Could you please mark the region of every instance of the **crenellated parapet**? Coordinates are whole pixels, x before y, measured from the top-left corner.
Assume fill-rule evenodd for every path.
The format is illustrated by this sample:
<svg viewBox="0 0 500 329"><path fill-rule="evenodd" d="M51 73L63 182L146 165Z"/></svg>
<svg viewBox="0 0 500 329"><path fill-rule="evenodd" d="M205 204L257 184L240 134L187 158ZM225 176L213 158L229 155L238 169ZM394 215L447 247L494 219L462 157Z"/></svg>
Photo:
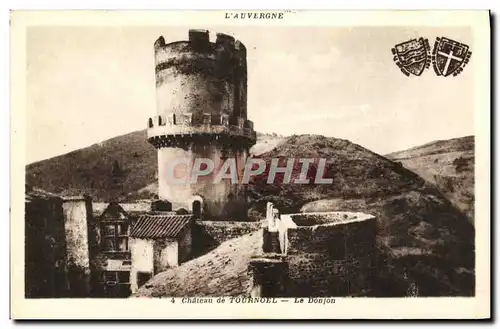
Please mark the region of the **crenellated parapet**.
<svg viewBox="0 0 500 329"><path fill-rule="evenodd" d="M172 113L169 115L158 115L148 119L148 128L153 128L157 126L188 126L199 127L215 125L230 126L236 126L241 129L248 129L253 131L253 123L252 121L242 117L236 117L225 114L216 114L204 113L201 115L194 113L184 113L178 114Z"/></svg>
<svg viewBox="0 0 500 329"><path fill-rule="evenodd" d="M223 62L232 63L236 66L246 67L246 48L243 43L226 34L220 33L216 33L216 39L215 43L210 42L210 36L208 30L189 30L189 40L166 43L162 35L154 44L156 67L156 72L178 65L180 63L187 63L192 64L193 61L200 60L215 60Z"/></svg>

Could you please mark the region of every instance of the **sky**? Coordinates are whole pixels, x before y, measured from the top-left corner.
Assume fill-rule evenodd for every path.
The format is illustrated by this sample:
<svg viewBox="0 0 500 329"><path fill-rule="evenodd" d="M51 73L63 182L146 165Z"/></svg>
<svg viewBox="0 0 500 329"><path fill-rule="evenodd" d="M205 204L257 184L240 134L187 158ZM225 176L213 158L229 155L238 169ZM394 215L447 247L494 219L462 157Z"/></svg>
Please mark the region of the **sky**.
<svg viewBox="0 0 500 329"><path fill-rule="evenodd" d="M187 40L189 28L205 28L211 30L211 40L215 40L215 32L227 33L242 41L247 46L248 86L248 118L253 121L255 131L287 135L296 134L317 134L350 140L380 154L385 154L437 140L465 136L474 134L474 46L469 28L391 27L317 27L213 27L185 26L176 27L29 27L27 31L27 159L29 163L66 153L121 135L146 128L147 118L156 115L154 58L153 43L162 34L167 42ZM405 77L394 62L391 49L396 44L417 37L428 38L432 48L435 38L444 36L470 45L473 54L469 63L459 76L447 78L436 76L432 67L420 76Z"/></svg>

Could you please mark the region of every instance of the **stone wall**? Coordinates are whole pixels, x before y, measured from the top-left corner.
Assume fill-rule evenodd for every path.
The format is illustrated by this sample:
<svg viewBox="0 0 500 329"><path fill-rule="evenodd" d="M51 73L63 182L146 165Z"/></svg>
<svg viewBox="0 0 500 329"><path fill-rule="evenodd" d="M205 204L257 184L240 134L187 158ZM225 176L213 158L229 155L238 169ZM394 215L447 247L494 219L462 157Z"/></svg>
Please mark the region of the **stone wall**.
<svg viewBox="0 0 500 329"><path fill-rule="evenodd" d="M192 255L192 226L194 225L190 225L186 227L185 227L181 233L180 234L178 242L178 250L179 248L178 254L179 252L178 259L179 263L182 263L190 259Z"/></svg>
<svg viewBox="0 0 500 329"><path fill-rule="evenodd" d="M156 274L164 271L171 267L175 267L179 265L179 249L178 242L174 239L159 239L154 241L154 274Z"/></svg>
<svg viewBox="0 0 500 329"><path fill-rule="evenodd" d="M63 200L63 213L66 239L67 257L67 266L70 289L75 296L87 297L91 291L89 241L89 222L92 218L92 203L90 198L86 197L65 197Z"/></svg>
<svg viewBox="0 0 500 329"><path fill-rule="evenodd" d="M62 200L56 197L46 198L41 198L35 197L25 204L25 298L66 297L70 295L68 281L66 263L66 246L64 222L62 208Z"/></svg>
<svg viewBox="0 0 500 329"><path fill-rule="evenodd" d="M154 274L154 241L152 240L134 238L130 238L129 243L131 251L132 268L130 277L131 285L131 292L134 293L137 291L138 287L137 282L138 272L144 272Z"/></svg>
<svg viewBox="0 0 500 329"><path fill-rule="evenodd" d="M277 225L279 240L279 244L281 252L286 255L288 250L288 230L291 229L295 228L298 226L292 220L290 215L281 215Z"/></svg>
<svg viewBox="0 0 500 329"><path fill-rule="evenodd" d="M188 209L192 209L193 196L198 196L202 198L204 219L227 220L247 220L247 203L246 194L247 186L243 184L233 184L230 179L223 179L219 182L214 182L217 175L224 162L222 158L226 157L236 159L236 169L238 173L243 171L248 153L246 149L242 149L226 147L220 141L212 140L205 136L198 141L190 141L185 145L177 145L177 147L161 147L158 151L158 167L159 199L167 200L173 204L174 209L181 207ZM191 183L187 168L186 161L191 167L196 158L206 158L212 160L214 164L214 170L207 175L198 177L197 182ZM180 182L172 182L172 172L175 168L176 177ZM179 141L183 137L177 136ZM183 161L176 165L176 161ZM208 141L211 145L206 145Z"/></svg>
<svg viewBox="0 0 500 329"><path fill-rule="evenodd" d="M225 241L247 234L257 231L261 228L262 224L261 222L241 222L219 221L197 221L194 226L193 231L193 256L197 257L204 254L213 249Z"/></svg>
<svg viewBox="0 0 500 329"><path fill-rule="evenodd" d="M196 30L189 30L189 41L180 41L167 44L162 36L155 43L155 64L158 113L177 113L203 111L210 113L224 113L246 118L246 95L247 83L246 50L244 45L229 35L217 33L215 43L210 42L208 31Z"/></svg>
<svg viewBox="0 0 500 329"><path fill-rule="evenodd" d="M263 251L267 253L282 253L282 251L280 247L279 232L268 231L270 230L267 227L263 229Z"/></svg>
<svg viewBox="0 0 500 329"><path fill-rule="evenodd" d="M288 229L287 236L287 253L286 258L289 265L289 283L286 292L292 296L352 296L365 295L372 285L372 266L375 261L375 250L376 222L375 217L362 214L338 213L340 216L299 214L293 215L292 219L299 225L295 228ZM339 219L327 224L328 217Z"/></svg>
<svg viewBox="0 0 500 329"><path fill-rule="evenodd" d="M87 213L87 204L85 198L65 198L63 204L63 211L65 222L66 240L68 252L68 263L84 269L89 269L88 232L87 220L89 219Z"/></svg>
<svg viewBox="0 0 500 329"><path fill-rule="evenodd" d="M200 221L195 224L205 228L203 229L211 235L215 240L219 244L225 241L247 234L254 232L258 230L262 227L262 222L236 222Z"/></svg>
<svg viewBox="0 0 500 329"><path fill-rule="evenodd" d="M250 293L251 297L285 297L288 283L288 262L282 257L278 256L258 257L259 256L252 258L249 264L248 269L252 287Z"/></svg>

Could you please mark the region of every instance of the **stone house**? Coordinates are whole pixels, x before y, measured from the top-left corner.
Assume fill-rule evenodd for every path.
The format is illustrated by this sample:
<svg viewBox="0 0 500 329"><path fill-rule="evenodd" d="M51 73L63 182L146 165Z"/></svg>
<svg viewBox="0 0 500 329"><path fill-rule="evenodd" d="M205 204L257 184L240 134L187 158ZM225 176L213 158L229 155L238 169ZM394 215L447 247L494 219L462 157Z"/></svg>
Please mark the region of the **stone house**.
<svg viewBox="0 0 500 329"><path fill-rule="evenodd" d="M136 292L138 288L148 281L154 275L171 267L175 267L189 259L192 249L192 230L195 222L195 218L192 214L180 215L173 212L151 212L140 217L133 227L130 233L130 246L132 266L130 278L131 288L132 293Z"/></svg>
<svg viewBox="0 0 500 329"><path fill-rule="evenodd" d="M65 296L68 293L69 287L66 264L66 245L64 221L62 206L62 199L58 196L42 190L33 188L27 186L25 197L25 293L26 298L59 297Z"/></svg>
<svg viewBox="0 0 500 329"><path fill-rule="evenodd" d="M88 223L92 216L92 206L90 198L86 196L78 196L64 197L27 185L25 193L25 294L27 298L72 297L88 297L90 293L90 263Z"/></svg>
<svg viewBox="0 0 500 329"><path fill-rule="evenodd" d="M129 204L125 203L119 204L115 202L107 204L94 203L94 219L91 224L91 228L93 240L91 243L93 285L93 295L97 297L128 297L130 293L131 256L129 238L131 228L141 214L145 213L151 209L151 203L146 203L142 204L134 203Z"/></svg>

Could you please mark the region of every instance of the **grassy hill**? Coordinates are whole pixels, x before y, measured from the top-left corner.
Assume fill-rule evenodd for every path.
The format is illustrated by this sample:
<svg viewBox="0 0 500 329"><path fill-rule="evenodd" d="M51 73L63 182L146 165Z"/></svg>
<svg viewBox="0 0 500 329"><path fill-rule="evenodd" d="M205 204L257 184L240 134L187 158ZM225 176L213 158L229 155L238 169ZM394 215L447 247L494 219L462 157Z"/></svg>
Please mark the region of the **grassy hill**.
<svg viewBox="0 0 500 329"><path fill-rule="evenodd" d="M156 150L146 141L146 132L143 130L116 137L100 143L59 156L28 165L26 169L26 182L49 191L63 194L88 193L97 201L123 200L131 197L138 190L150 183L154 182L156 178L157 166Z"/></svg>
<svg viewBox="0 0 500 329"><path fill-rule="evenodd" d="M121 201L155 197L157 193L157 157L155 148L147 142L146 131L142 130L117 137L62 155L27 165L26 170L26 180L28 184L39 187L45 190L64 195L68 195L86 193L92 196L94 200L106 202L117 200ZM252 148L251 153L257 155L267 151L280 143L285 138L275 134L268 134L258 133L258 139L256 145Z"/></svg>
<svg viewBox="0 0 500 329"><path fill-rule="evenodd" d="M315 185L280 184L278 179L277 183L270 185L263 180L256 179L250 188L253 212L262 214L265 210L265 203L270 200L284 213L302 211L310 212L319 211L357 211L376 215L378 222L378 249L380 253L380 259L376 286L382 290L377 295L391 291L393 295L404 295L410 282L416 284L421 294L429 296L438 295L467 295L473 293L474 285L474 228L466 216L458 209L434 186L403 166L346 140L312 135L291 136L271 151L261 155L269 164L272 157L308 157L329 159L323 177L333 178L333 184ZM316 168L312 167L308 175L314 177ZM291 177L298 176L301 170L295 170Z"/></svg>
<svg viewBox="0 0 500 329"><path fill-rule="evenodd" d="M473 221L474 213L474 136L469 136L447 140L436 141L402 151L392 153L386 156L396 162L401 162L405 168L407 168L418 174L427 181L435 185L456 207L465 212L471 221Z"/></svg>
<svg viewBox="0 0 500 329"><path fill-rule="evenodd" d="M302 211L306 212L343 210L364 212L375 215L378 221L377 251L379 255L375 279L370 296L406 296L411 291L421 296L469 296L474 294L475 281L474 266L474 227L463 213L447 200L437 188L401 165L346 140L311 135L291 136L269 151L259 155L269 164L271 158L306 157L329 159L323 176L333 178L333 184L322 185L308 184L303 185L282 184L283 175L278 175L274 184L266 184L265 173L252 182L249 190L253 216L263 216L266 202L271 200L283 213ZM239 260L248 258L256 251L254 237L243 236L231 242L232 249L226 244L195 260L159 274L139 292L138 296L202 295L218 295L215 281L224 282L224 286L242 288L236 292L244 295L245 289L241 282L248 282L238 274L244 272L244 267ZM225 263L220 260L230 260L241 265L237 270L225 272ZM188 285L183 286L176 282L185 277L189 272ZM312 166L307 177L315 178L317 167ZM300 174L300 168L295 168L292 179ZM247 247L240 249L242 243Z"/></svg>

